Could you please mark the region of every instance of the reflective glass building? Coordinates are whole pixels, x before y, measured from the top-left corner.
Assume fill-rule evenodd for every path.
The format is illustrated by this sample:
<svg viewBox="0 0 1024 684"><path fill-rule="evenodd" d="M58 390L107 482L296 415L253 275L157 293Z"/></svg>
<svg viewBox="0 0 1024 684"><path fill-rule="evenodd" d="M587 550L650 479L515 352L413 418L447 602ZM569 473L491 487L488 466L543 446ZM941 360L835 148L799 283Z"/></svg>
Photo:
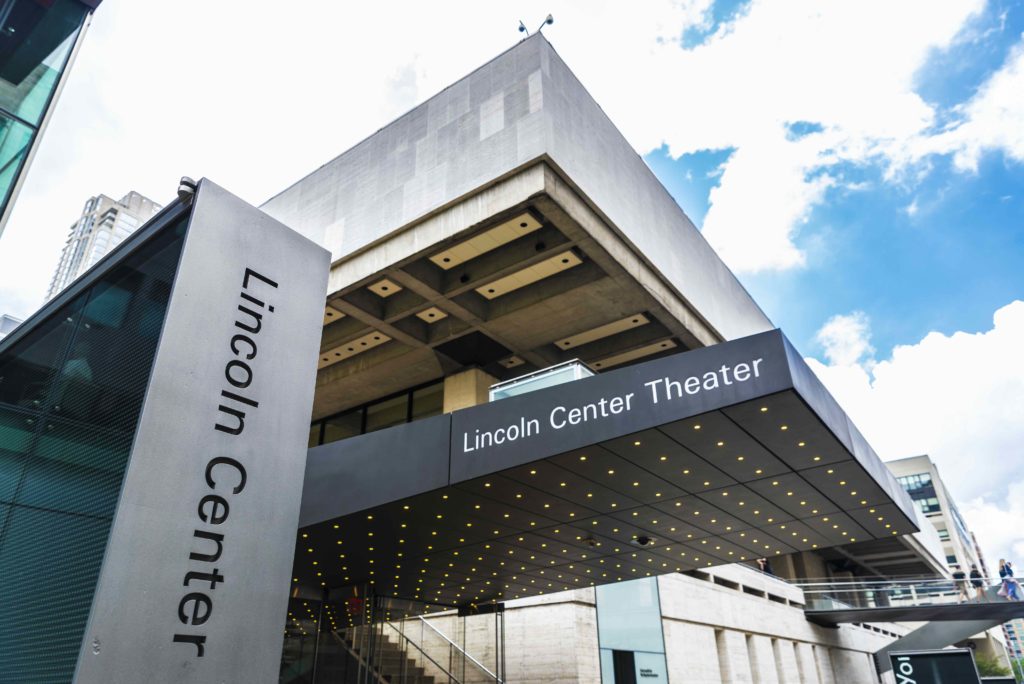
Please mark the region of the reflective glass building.
<svg viewBox="0 0 1024 684"><path fill-rule="evenodd" d="M1 235L41 135L52 112L64 80L74 58L92 12L102 0L54 0L50 3L31 0L4 0L0 5L0 231Z"/></svg>

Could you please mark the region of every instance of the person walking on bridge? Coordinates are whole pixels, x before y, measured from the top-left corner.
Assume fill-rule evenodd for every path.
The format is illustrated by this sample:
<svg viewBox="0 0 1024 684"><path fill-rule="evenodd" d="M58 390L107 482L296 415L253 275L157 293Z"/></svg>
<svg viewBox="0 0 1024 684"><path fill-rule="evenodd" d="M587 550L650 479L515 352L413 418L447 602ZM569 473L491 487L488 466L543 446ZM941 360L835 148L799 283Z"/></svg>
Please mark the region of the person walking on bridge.
<svg viewBox="0 0 1024 684"><path fill-rule="evenodd" d="M968 589L969 585L966 574L957 563L951 566L952 572L952 576L955 585L958 591L958 596L957 598L958 604L966 602L970 600Z"/></svg>
<svg viewBox="0 0 1024 684"><path fill-rule="evenodd" d="M1009 600L1020 601L1017 582L1013 574L1012 563L1004 559L1000 559L999 564L999 574L1002 581L1002 586L1000 592L1001 595L1005 595Z"/></svg>
<svg viewBox="0 0 1024 684"><path fill-rule="evenodd" d="M970 574L970 584L974 587L976 600L980 602L985 601L987 602L987 598L985 592L985 583L979 570L976 564L972 564Z"/></svg>

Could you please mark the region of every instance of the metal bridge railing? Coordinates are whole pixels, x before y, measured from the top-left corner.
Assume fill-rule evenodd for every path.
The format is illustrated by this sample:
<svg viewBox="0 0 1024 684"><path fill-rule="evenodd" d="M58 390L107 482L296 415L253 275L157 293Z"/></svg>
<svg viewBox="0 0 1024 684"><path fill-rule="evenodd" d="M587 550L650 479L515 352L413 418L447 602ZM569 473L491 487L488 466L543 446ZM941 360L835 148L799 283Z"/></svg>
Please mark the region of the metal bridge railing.
<svg viewBox="0 0 1024 684"><path fill-rule="evenodd" d="M982 577L980 590L974 586L970 578L963 580L923 578L890 580L850 581L803 581L792 583L803 591L806 602L806 610L839 610L857 608L907 607L933 605L946 605L971 602L987 602L1007 600L996 596L994 589L999 587L1002 582L999 578Z"/></svg>

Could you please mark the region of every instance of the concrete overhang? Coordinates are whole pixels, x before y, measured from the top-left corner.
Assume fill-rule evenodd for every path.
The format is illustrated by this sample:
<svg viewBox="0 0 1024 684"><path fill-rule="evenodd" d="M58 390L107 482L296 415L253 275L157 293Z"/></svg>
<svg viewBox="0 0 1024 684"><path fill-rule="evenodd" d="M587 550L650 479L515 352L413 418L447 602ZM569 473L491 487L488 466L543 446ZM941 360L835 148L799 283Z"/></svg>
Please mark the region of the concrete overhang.
<svg viewBox="0 0 1024 684"><path fill-rule="evenodd" d="M445 352L444 343L481 333L495 353L484 370L500 379L508 376L502 362L517 374L565 360L555 342L642 312L653 324L579 351L584 360L619 365L665 352L690 349L769 330L772 324L674 200L542 35L524 40L402 116L266 202L262 210L333 252L321 363L313 418L319 419L453 373L467 365ZM456 268L434 258L464 246L525 212L541 223L541 228L485 251L470 251L470 258ZM549 269L544 278L514 290L487 291L494 282L568 254L570 261L564 270ZM347 352L362 349L367 334L377 345L363 353ZM398 288L372 289L387 278Z"/></svg>
<svg viewBox="0 0 1024 684"><path fill-rule="evenodd" d="M917 531L912 502L852 423L778 330L645 362L582 380L317 447L309 450L294 573L297 591L370 581L378 592L450 605L513 598L875 539L886 539Z"/></svg>

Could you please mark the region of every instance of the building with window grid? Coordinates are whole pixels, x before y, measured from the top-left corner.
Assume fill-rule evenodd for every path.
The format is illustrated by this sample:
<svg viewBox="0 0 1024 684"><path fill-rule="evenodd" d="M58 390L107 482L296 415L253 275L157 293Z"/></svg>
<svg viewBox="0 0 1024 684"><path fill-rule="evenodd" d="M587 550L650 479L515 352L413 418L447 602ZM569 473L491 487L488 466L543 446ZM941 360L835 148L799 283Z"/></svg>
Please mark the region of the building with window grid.
<svg viewBox="0 0 1024 684"><path fill-rule="evenodd" d="M118 201L103 194L91 198L85 203L81 216L72 226L47 293L47 299L50 299L94 265L140 226L157 214L162 206L132 190Z"/></svg>

